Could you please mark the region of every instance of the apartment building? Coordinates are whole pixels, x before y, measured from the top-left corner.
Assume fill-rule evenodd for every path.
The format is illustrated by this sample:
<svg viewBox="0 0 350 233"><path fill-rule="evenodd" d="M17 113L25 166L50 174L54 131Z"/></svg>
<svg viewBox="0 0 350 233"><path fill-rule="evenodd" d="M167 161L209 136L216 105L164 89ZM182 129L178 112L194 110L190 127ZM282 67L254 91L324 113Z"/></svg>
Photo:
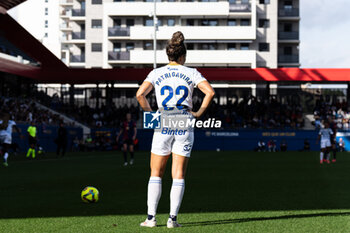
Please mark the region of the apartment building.
<svg viewBox="0 0 350 233"><path fill-rule="evenodd" d="M180 30L184 33L188 49L187 64L196 67L247 67L251 68L262 67L274 68L281 67L299 67L299 0L231 0L227 1L215 0L168 0L156 2L157 32L156 31L157 47L156 55L158 66L168 62L164 49L173 32ZM153 24L154 4L153 0L60 0L59 7L61 42L61 57L70 67L101 68L126 67L152 67L154 60L154 52L153 47L154 29Z"/></svg>

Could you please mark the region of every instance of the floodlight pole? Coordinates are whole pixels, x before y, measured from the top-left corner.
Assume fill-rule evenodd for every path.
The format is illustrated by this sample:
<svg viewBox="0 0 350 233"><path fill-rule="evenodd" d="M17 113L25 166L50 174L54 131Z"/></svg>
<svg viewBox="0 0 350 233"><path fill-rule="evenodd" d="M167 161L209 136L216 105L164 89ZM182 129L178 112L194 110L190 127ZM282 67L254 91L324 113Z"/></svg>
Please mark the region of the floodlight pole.
<svg viewBox="0 0 350 233"><path fill-rule="evenodd" d="M154 31L153 42L154 58L153 68L155 69L157 66L157 37L156 33L157 29L157 23L158 25L156 14L156 1L158 0L154 0L154 8L153 17Z"/></svg>

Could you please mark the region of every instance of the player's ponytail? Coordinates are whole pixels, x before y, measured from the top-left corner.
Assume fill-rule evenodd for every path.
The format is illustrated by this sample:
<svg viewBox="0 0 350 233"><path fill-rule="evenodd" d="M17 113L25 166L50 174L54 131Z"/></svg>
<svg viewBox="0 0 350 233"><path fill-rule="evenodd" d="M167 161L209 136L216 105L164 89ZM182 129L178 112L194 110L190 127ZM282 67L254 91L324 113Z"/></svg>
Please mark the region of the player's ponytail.
<svg viewBox="0 0 350 233"><path fill-rule="evenodd" d="M178 31L173 34L171 39L168 42L166 48L166 52L168 56L169 61L178 61L179 58L187 53L185 44L184 43L185 38L184 37L183 33L179 31Z"/></svg>

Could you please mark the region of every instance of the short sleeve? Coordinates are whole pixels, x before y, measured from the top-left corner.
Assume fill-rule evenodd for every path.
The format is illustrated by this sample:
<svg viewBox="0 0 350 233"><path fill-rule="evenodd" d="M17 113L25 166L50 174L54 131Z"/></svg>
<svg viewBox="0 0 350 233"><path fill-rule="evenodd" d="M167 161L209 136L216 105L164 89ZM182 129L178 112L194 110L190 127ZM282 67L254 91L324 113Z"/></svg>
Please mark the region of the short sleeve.
<svg viewBox="0 0 350 233"><path fill-rule="evenodd" d="M206 80L200 72L196 69L194 69L194 74L193 79L194 77L194 83L196 87L200 82L205 81L206 81Z"/></svg>
<svg viewBox="0 0 350 233"><path fill-rule="evenodd" d="M153 69L148 75L144 81L150 82L154 87L155 76L155 72Z"/></svg>

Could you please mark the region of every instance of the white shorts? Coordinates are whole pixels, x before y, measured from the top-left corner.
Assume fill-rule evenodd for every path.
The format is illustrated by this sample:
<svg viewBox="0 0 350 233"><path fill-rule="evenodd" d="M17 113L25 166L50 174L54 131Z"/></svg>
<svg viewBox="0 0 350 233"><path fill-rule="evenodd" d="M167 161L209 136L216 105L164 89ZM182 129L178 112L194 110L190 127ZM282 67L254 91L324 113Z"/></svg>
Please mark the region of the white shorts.
<svg viewBox="0 0 350 233"><path fill-rule="evenodd" d="M6 144L12 144L12 139L11 135L6 134L2 134L1 136L0 134L0 140L1 144L5 143Z"/></svg>
<svg viewBox="0 0 350 233"><path fill-rule="evenodd" d="M331 143L329 139L325 139L321 140L320 146L321 144L321 149L329 147L331 147Z"/></svg>
<svg viewBox="0 0 350 233"><path fill-rule="evenodd" d="M152 146L151 152L157 155L166 156L172 153L187 157L190 157L193 145L194 139L194 133L192 128L173 128L163 127L163 128L155 130L153 137ZM175 118L180 119L188 119L186 118L193 119L192 115L182 115Z"/></svg>

